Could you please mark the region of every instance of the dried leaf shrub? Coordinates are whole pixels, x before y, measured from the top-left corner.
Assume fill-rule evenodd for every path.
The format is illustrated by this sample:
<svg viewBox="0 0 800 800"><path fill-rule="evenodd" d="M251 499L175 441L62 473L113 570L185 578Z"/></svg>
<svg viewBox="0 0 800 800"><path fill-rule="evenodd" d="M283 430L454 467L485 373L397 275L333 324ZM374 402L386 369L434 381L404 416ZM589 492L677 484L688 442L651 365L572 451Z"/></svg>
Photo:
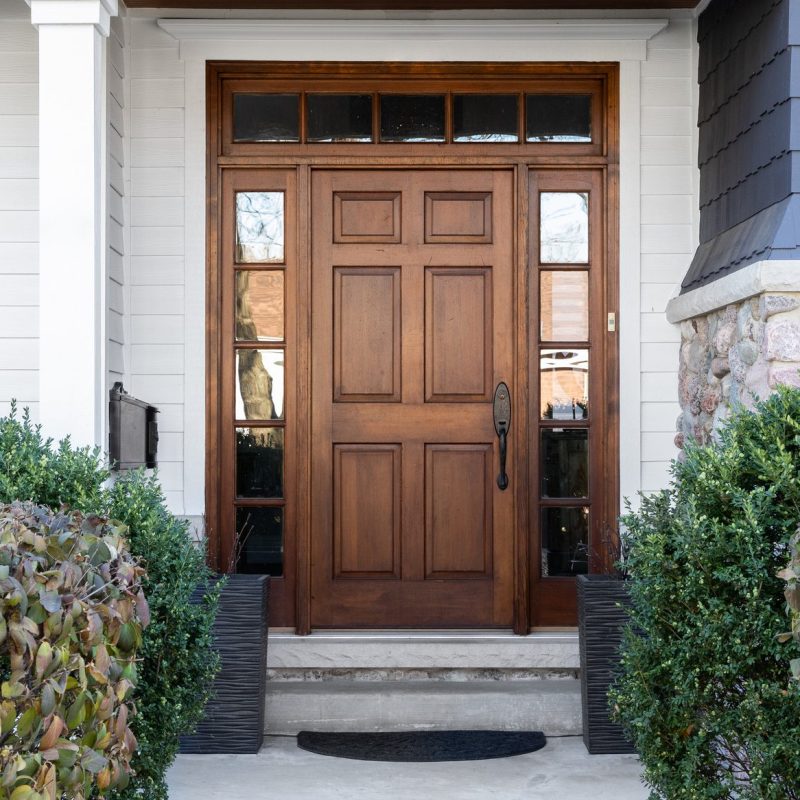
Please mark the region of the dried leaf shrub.
<svg viewBox="0 0 800 800"><path fill-rule="evenodd" d="M103 518L64 511L58 512L27 502L0 506L0 659L5 672L0 689L0 800L80 800L91 797L104 797L110 789L127 786L137 742L128 724L134 712L130 697L137 681L136 652L149 619L149 609L141 587L144 571L128 551L125 527Z"/></svg>

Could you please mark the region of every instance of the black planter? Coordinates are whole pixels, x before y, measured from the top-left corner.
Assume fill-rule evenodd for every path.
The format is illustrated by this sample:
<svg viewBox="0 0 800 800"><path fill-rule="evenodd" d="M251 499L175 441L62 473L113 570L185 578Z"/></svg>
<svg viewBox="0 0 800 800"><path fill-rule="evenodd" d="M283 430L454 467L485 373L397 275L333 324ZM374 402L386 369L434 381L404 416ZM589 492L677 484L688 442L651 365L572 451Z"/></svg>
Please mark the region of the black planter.
<svg viewBox="0 0 800 800"><path fill-rule="evenodd" d="M616 676L619 663L619 650L622 640L622 631L629 620L630 599L626 582L609 575L582 575L577 578L583 723L583 736L586 749L593 754L635 753L634 747L624 735L621 727L611 721L607 693Z"/></svg>
<svg viewBox="0 0 800 800"><path fill-rule="evenodd" d="M206 707L204 716L195 733L181 738L181 752L199 754L232 753L257 753L261 748L264 730L269 580L268 576L237 574L228 577L221 594L219 608L213 631L215 648L221 655L221 669L214 682L213 695ZM201 592L197 594L198 603L202 597Z"/></svg>

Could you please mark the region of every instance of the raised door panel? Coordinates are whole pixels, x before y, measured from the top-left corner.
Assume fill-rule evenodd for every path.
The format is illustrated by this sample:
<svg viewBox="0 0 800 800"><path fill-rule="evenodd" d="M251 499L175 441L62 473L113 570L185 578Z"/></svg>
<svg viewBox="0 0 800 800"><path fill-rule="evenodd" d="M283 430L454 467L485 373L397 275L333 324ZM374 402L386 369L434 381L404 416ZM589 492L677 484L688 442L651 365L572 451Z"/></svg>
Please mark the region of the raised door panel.
<svg viewBox="0 0 800 800"><path fill-rule="evenodd" d="M492 445L487 443L474 445L430 444L426 446L425 475L426 515L425 528L426 578L489 578L492 573Z"/></svg>
<svg viewBox="0 0 800 800"><path fill-rule="evenodd" d="M401 241L401 220L402 212L400 192L335 192L333 200L333 243L397 243Z"/></svg>
<svg viewBox="0 0 800 800"><path fill-rule="evenodd" d="M399 444L376 445L350 445L340 444L334 446L334 484L333 488L334 516L334 577L339 578L400 578L401 486L401 448Z"/></svg>
<svg viewBox="0 0 800 800"><path fill-rule="evenodd" d="M492 268L468 268L430 267L425 270L425 398L427 402L482 402L490 399L493 368L492 285Z"/></svg>
<svg viewBox="0 0 800 800"><path fill-rule="evenodd" d="M492 242L492 192L426 192L425 197L425 243L470 243L475 244Z"/></svg>
<svg viewBox="0 0 800 800"><path fill-rule="evenodd" d="M334 369L334 400L338 402L399 402L401 397L400 268L334 268L334 332L333 347Z"/></svg>

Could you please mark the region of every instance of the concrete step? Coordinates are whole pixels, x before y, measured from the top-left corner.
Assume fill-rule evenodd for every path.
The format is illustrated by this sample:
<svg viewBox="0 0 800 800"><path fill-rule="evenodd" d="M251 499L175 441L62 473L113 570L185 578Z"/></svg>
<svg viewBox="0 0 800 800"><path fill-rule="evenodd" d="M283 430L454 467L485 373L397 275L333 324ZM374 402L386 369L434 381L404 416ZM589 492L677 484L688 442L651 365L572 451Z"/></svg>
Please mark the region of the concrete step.
<svg viewBox="0 0 800 800"><path fill-rule="evenodd" d="M315 681L271 680L267 683L266 728L269 734L295 734L301 730L373 731L471 729L540 730L550 735L580 734L582 730L580 683L575 677L493 680L319 680Z"/></svg>

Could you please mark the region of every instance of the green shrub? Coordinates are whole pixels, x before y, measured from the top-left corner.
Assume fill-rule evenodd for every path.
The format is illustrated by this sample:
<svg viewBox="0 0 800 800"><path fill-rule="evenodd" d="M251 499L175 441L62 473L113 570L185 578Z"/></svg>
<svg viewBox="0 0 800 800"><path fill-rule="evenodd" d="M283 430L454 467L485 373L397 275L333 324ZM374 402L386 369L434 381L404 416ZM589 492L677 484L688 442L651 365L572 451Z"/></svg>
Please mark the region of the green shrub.
<svg viewBox="0 0 800 800"><path fill-rule="evenodd" d="M76 509L89 512L99 512L103 505L103 486L109 474L101 463L99 451L92 451L88 448L73 449L68 438L55 447L51 439L43 438L40 427L31 424L28 409L24 409L22 419L18 420L16 404L12 400L10 416L0 419L0 502L31 501L54 508L67 504Z"/></svg>
<svg viewBox="0 0 800 800"><path fill-rule="evenodd" d="M205 583L210 575L203 553L190 539L186 524L169 513L156 480L141 473L127 473L117 478L111 486L105 486L109 475L96 451L71 448L67 440L55 448L30 421L27 410L20 421L13 406L11 416L0 420L0 502L28 499L56 507L62 503L84 511L102 513L127 525L131 552L142 559L149 573L145 587L151 609L152 620L143 637L136 701L138 715L131 723L140 747L132 763L136 773L127 789L114 795L120 799L166 800L165 773L177 753L179 733L189 732L200 719L219 661L212 647L211 632L216 611L216 595L212 595L198 607L188 602L195 587Z"/></svg>
<svg viewBox="0 0 800 800"><path fill-rule="evenodd" d="M789 662L798 652L797 643L785 643L786 604L779 572L787 565L790 541L800 522L800 392L783 388L753 411L737 410L714 446L686 448L685 460L674 465L671 489L642 499L641 510L622 519L631 534L627 568L632 576L633 625L623 646L622 675L610 699L637 747L653 797L668 800L795 800L800 797L800 682L790 680Z"/></svg>
<svg viewBox="0 0 800 800"><path fill-rule="evenodd" d="M79 512L62 513L29 503L0 506L0 652L10 673L3 682L0 709L0 773L0 800L80 800L96 796L105 797L110 788L127 786L136 740L127 723L132 710L129 698L137 680L136 655L150 613L140 585L144 570L131 558L125 539L126 528L103 518L82 516Z"/></svg>
<svg viewBox="0 0 800 800"><path fill-rule="evenodd" d="M152 622L146 633L141 650L143 658L142 680L137 695L137 703L143 712L134 725L141 749L135 761L136 777L130 788L116 796L126 800L141 797L151 800L167 800L167 789L164 776L177 754L180 734L191 731L199 721L210 692L211 683L218 669L218 657L212 646L212 627L218 600L217 592L209 593L198 606L189 602L196 587L210 576L203 550L191 544L187 523L167 512L157 479L136 471L117 480L109 492L109 515L127 522L132 552L144 554L148 572L145 588L151 609Z"/></svg>

